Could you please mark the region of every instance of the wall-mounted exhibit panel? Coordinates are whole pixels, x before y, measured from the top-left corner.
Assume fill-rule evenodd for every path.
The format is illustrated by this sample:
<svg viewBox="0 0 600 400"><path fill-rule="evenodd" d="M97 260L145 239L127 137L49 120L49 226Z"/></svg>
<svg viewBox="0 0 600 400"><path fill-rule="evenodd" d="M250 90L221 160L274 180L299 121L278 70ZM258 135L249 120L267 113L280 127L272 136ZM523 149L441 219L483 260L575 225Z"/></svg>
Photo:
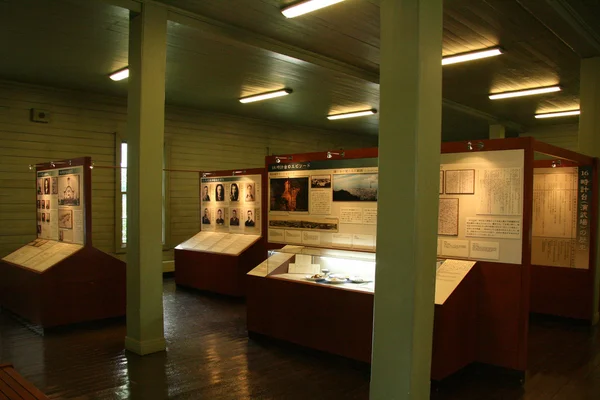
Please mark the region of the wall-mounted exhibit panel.
<svg viewBox="0 0 600 400"><path fill-rule="evenodd" d="M503 151L485 151L474 153L447 153L441 155L439 215L438 222L438 256L490 261L513 264L521 264L522 258L523 203L524 179L524 150L505 150Z"/></svg>
<svg viewBox="0 0 600 400"><path fill-rule="evenodd" d="M223 172L214 172L212 173L204 173L201 179L201 194L200 203L202 231L209 232L234 233L238 234L261 235L262 221L262 174L226 176L219 176Z"/></svg>
<svg viewBox="0 0 600 400"><path fill-rule="evenodd" d="M91 158L83 158L53 162L36 166L36 197L37 217L31 226L37 226L37 239L6 256L0 262L0 302L1 306L42 329L64 325L125 315L125 263L92 247L91 226Z"/></svg>
<svg viewBox="0 0 600 400"><path fill-rule="evenodd" d="M597 239L596 213L597 209L597 160L561 149L549 148L544 151L544 160L535 161L533 175L532 245L531 252L532 271L531 282L531 311L541 313L588 320L598 318L594 314L594 272L595 249L593 245Z"/></svg>
<svg viewBox="0 0 600 400"><path fill-rule="evenodd" d="M245 274L266 258L266 243L262 234L266 220L262 217L265 198L263 189L266 176L264 169L217 171L200 173L199 202L201 221L200 232L176 247L174 251L176 283L183 286L233 296L243 296L245 292Z"/></svg>
<svg viewBox="0 0 600 400"><path fill-rule="evenodd" d="M373 305L375 285L375 254L297 246L286 246L282 249L272 252L267 260L248 273L247 314L249 331L370 363L372 335ZM475 277L472 271L475 262L463 260L441 260L438 264L436 299L436 339L432 371L432 379L441 379L475 361L476 301ZM448 345L449 337L454 343Z"/></svg>
<svg viewBox="0 0 600 400"><path fill-rule="evenodd" d="M358 151L337 153L327 158L326 153L297 155L267 158L268 178L268 242L274 243L365 251L376 251L378 180L377 149L368 149Z"/></svg>

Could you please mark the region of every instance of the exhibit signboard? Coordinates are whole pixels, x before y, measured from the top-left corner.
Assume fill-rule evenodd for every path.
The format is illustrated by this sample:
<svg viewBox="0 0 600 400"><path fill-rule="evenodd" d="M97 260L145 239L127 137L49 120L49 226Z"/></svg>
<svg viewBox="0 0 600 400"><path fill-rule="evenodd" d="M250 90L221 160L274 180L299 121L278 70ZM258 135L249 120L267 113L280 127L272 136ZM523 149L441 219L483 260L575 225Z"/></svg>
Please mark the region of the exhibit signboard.
<svg viewBox="0 0 600 400"><path fill-rule="evenodd" d="M201 230L207 232L233 233L238 234L261 235L262 216L261 203L262 194L261 175L239 175L235 176L213 177L201 177L200 198Z"/></svg>
<svg viewBox="0 0 600 400"><path fill-rule="evenodd" d="M287 244L370 251L375 251L376 245L378 182L378 158L356 158L354 159L334 159L299 162L282 162L268 165L268 242Z"/></svg>
<svg viewBox="0 0 600 400"><path fill-rule="evenodd" d="M532 263L536 265L585 269L589 269L589 253L591 213L592 166L583 166L581 167L542 168L534 169L533 213L532 242Z"/></svg>
<svg viewBox="0 0 600 400"><path fill-rule="evenodd" d="M37 171L37 197L36 201L37 213L37 237L41 239L47 239L85 245L84 183L83 166L72 166L65 168L59 168Z"/></svg>
<svg viewBox="0 0 600 400"><path fill-rule="evenodd" d="M524 182L524 150L504 150L502 151L482 151L475 153L447 153L441 155L439 208L438 221L438 256L516 264L520 264L522 256L523 206Z"/></svg>

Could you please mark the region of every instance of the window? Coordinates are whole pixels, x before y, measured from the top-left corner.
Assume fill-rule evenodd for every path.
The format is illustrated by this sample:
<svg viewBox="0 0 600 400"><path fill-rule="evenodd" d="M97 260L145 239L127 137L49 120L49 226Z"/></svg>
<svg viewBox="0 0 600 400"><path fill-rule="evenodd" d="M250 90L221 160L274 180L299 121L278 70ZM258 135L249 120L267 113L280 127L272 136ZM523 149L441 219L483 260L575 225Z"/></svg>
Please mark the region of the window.
<svg viewBox="0 0 600 400"><path fill-rule="evenodd" d="M120 179L121 185L120 189L121 195L121 247L126 247L127 239L127 143L121 143L121 160L120 164L121 168L120 171L121 174Z"/></svg>
<svg viewBox="0 0 600 400"><path fill-rule="evenodd" d="M128 163L127 152L128 148L126 142L122 142L120 150L120 206L121 210L120 227L120 238L121 236L120 245L121 249L126 248L127 240L127 169ZM167 212L166 208L167 200L166 175L163 170L163 182L162 193L163 197L162 212L162 242L165 246L166 238ZM163 157L163 167L164 169L165 161Z"/></svg>

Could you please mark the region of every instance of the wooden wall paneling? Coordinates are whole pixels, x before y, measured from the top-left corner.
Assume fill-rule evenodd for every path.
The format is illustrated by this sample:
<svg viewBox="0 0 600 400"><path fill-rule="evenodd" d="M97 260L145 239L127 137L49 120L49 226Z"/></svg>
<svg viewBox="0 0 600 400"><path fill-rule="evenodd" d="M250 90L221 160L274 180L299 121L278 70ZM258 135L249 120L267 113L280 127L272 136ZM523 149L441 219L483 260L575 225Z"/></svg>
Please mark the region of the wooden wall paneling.
<svg viewBox="0 0 600 400"><path fill-rule="evenodd" d="M118 165L119 161L116 147L126 136L126 99L122 98L66 89L45 87L0 80L0 152L0 182L3 189L0 197L0 258L35 238L35 204L31 202L31 194L34 189L33 172L28 170L28 165L53 160L90 156L97 167ZM376 136L364 136L288 125L280 123L200 111L192 109L168 106L166 112L165 134L166 146L170 148L170 168L194 171L257 167L263 167L268 148L273 152L311 151L372 146L378 142ZM92 183L93 232L95 247L107 252L115 252L120 241L118 208L115 203L119 199L115 170L94 167ZM170 235L166 242L174 245L182 242L197 232L200 220L197 207L199 199L197 190L199 183L197 174L185 172L170 172L168 176L169 221ZM51 113L51 123L43 124L29 122L30 108L44 109Z"/></svg>

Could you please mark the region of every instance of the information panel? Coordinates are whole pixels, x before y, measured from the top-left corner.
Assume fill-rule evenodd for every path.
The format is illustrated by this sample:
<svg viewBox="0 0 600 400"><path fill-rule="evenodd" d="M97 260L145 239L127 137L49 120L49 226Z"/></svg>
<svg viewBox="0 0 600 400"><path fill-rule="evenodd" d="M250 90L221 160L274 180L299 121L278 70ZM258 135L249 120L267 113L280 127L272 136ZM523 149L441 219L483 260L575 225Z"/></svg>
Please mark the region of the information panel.
<svg viewBox="0 0 600 400"><path fill-rule="evenodd" d="M36 202L37 212L37 237L41 239L48 239L79 244L85 243L84 186L83 166L75 166L77 167L59 168L37 172L37 198Z"/></svg>
<svg viewBox="0 0 600 400"><path fill-rule="evenodd" d="M262 216L261 203L262 194L261 181L261 175L242 175L238 176L216 177L201 177L201 199L200 203L202 231L209 232L231 233L255 235L261 235Z"/></svg>
<svg viewBox="0 0 600 400"><path fill-rule="evenodd" d="M532 236L532 263L536 265L575 268L585 269L589 268L589 202L591 195L587 196L591 189L591 169L587 167L564 167L560 168L538 168L534 170L533 225Z"/></svg>
<svg viewBox="0 0 600 400"><path fill-rule="evenodd" d="M347 249L374 251L376 246L377 201L378 195L378 166L377 158L366 158L362 159L342 159L306 162L273 164L269 166L268 237L270 242Z"/></svg>
<svg viewBox="0 0 600 400"><path fill-rule="evenodd" d="M524 150L507 150L505 151L482 151L475 153L454 153L441 155L440 180L440 196L438 228L438 256L492 261L505 263L520 264L522 256L523 197L524 189Z"/></svg>

